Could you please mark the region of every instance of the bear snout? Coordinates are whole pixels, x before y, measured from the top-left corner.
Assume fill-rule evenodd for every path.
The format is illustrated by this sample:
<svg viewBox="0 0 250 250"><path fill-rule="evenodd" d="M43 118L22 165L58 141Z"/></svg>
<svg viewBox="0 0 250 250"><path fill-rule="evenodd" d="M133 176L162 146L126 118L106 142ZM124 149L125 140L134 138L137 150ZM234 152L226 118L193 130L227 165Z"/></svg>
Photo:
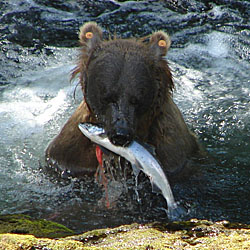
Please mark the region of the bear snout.
<svg viewBox="0 0 250 250"><path fill-rule="evenodd" d="M126 128L117 128L109 131L107 135L108 135L110 142L117 146L128 146L131 142L133 139L133 134L131 130Z"/></svg>

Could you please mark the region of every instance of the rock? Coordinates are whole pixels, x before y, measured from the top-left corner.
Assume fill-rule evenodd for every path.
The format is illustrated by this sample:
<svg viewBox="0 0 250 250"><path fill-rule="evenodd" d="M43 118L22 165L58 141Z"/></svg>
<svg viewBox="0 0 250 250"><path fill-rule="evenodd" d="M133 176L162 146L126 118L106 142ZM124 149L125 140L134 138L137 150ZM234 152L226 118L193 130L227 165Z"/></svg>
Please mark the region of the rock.
<svg viewBox="0 0 250 250"><path fill-rule="evenodd" d="M1 26L0 29L0 34L2 34L2 39L6 39L11 42L30 47L35 45L38 43L45 45L66 47L78 46L78 35L79 27L85 22L89 21L104 12L112 11L115 7L120 5L110 1L84 1L70 1L66 3L63 1L43 1L37 0L32 2L25 0L19 2L7 4L1 4L3 8L2 15L0 19Z"/></svg>
<svg viewBox="0 0 250 250"><path fill-rule="evenodd" d="M49 221L41 219L37 220L38 219L34 219L29 216L20 214L14 214L12 215L0 215L0 234L10 233L19 234L31 234L35 236L36 237L45 237L52 238L63 237L71 235L74 233L73 231L60 224L59 224ZM0 245L0 250L1 248L1 243Z"/></svg>
<svg viewBox="0 0 250 250"><path fill-rule="evenodd" d="M171 36L172 42L172 48L184 46L193 40L197 42L203 34L207 33L213 29L237 33L239 29L247 32L250 28L248 20L250 3L246 1L234 1L216 0L207 2L193 0L191 1L182 0L160 1L121 1L117 2L110 0L104 1L100 0L96 1L94 0L86 1L82 0L60 1L23 0L21 1L5 1L0 3L0 45L1 49L0 58L0 84L6 84L11 82L11 79L21 76L23 71L30 69L34 70L34 65L40 66L46 64L50 60L44 60L48 53L53 54L54 46L61 47L73 47L78 45L78 31L80 26L87 21L96 21L106 30L106 37L111 33L123 37L140 36L147 35L158 29L166 30Z"/></svg>
<svg viewBox="0 0 250 250"><path fill-rule="evenodd" d="M0 41L0 65L1 69L0 74L0 85L6 85L10 83L15 82L17 77L21 77L24 73L28 74L30 72L31 75L34 70L40 70L45 67L51 65L58 63L58 59L63 57L67 60L73 61L76 57L76 50L71 48L58 48L50 46L43 45L38 42L38 43L31 47L24 47L18 44L11 42L7 40L2 40L4 41Z"/></svg>
<svg viewBox="0 0 250 250"><path fill-rule="evenodd" d="M71 249L143 249L229 249L250 249L250 226L241 224L231 224L227 221L215 222L193 219L192 220L180 222L174 222L166 224L154 223L142 225L138 224L125 225L116 228L112 228L95 230L78 235L55 239L42 238L38 238L32 235L14 234L0 234L0 249L10 250L23 249L21 250L36 249L58 249L62 250Z"/></svg>
<svg viewBox="0 0 250 250"><path fill-rule="evenodd" d="M243 31L247 33L250 28L248 20L250 5L249 1L228 1L224 0L202 1L193 0L189 1L184 0L158 1L123 1L81 0L61 1L23 0L21 1L5 1L0 3L0 45L1 49L0 58L0 84L7 84L14 78L19 76L29 68L33 70L35 65L39 66L44 63L44 57L48 51L53 54L54 47L74 47L78 45L78 31L80 26L87 21L96 21L104 28L106 37L111 33L123 37L140 36L147 35L156 30L162 29L166 31L171 35L172 43L172 48L185 46L192 41L196 42L202 39L203 34L207 34L212 30L218 30L233 33L237 35ZM247 38L240 36L244 43L248 43ZM29 60L32 56L34 60Z"/></svg>
<svg viewBox="0 0 250 250"><path fill-rule="evenodd" d="M22 2L16 5L18 5L16 9L12 11L9 11L3 15L0 21L2 25L2 33L4 33L4 38L12 42L21 44L23 46L33 46L38 43L43 44L48 44L57 46L61 45L62 46L71 45L75 46L77 43L77 33L79 25L77 22L76 16L72 13L58 9L47 7L40 5L31 5L27 2Z"/></svg>
<svg viewBox="0 0 250 250"><path fill-rule="evenodd" d="M202 32L206 32L213 28L218 29L225 24L232 26L239 23L240 28L244 27L249 28L248 18L249 14L249 2L245 1L226 1L222 0L206 1L186 0L156 1L129 1L117 2L109 0L105 1L98 0L82 1L44 1L38 0L32 1L25 0L17 2L1 3L0 33L4 39L26 46L33 46L38 43L54 46L76 46L78 42L77 36L80 25L87 21L96 21L104 28L106 28L106 36L109 32L116 33L124 37L147 35L158 29L163 29L168 31L171 35L181 30L198 28L197 33ZM182 41L180 37L177 41ZM200 28L204 25L204 29ZM190 38L190 31L188 35Z"/></svg>

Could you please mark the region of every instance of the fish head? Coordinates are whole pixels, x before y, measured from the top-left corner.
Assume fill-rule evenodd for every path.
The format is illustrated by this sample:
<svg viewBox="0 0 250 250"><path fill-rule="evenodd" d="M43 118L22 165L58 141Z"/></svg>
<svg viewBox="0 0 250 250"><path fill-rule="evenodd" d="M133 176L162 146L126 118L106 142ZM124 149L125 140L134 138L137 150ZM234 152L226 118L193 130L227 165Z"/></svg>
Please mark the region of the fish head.
<svg viewBox="0 0 250 250"><path fill-rule="evenodd" d="M99 143L101 139L105 138L107 137L105 131L102 127L89 123L80 123L78 126L82 133L92 141L96 143Z"/></svg>

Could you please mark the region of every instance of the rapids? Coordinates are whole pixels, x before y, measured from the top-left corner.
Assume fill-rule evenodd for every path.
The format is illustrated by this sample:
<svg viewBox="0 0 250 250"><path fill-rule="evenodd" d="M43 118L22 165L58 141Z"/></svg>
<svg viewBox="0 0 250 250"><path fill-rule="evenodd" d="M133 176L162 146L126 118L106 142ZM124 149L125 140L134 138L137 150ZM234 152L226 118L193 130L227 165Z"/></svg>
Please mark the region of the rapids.
<svg viewBox="0 0 250 250"><path fill-rule="evenodd" d="M232 15L228 9L213 5L211 19L224 21L232 17L237 24L235 28L227 24L222 28L211 28L204 31L196 27L189 30L190 40L181 40L180 37L187 37L186 26L177 32L172 32L173 45L167 56L176 86L174 93L174 99L183 114L188 125L198 136L208 154L207 158L200 164L201 172L190 179L177 184L172 187L175 198L187 211L187 218L194 217L215 220L228 220L249 223L250 205L249 199L250 187L250 97L249 30L241 28L242 18L235 9ZM133 179L129 191L121 196L117 202L115 210L107 210L98 202L102 196L102 190L90 180L83 182L73 178L65 179L58 178L44 170L44 152L49 142L57 134L64 123L70 116L82 98L80 88L76 88L77 96L72 98L77 83L69 84L69 75L75 63L75 57L67 55L76 53L76 49L57 48L60 52L53 62L44 62L40 68L32 61L22 61L24 73L17 75L8 74L8 78L0 88L0 213L24 213L59 222L79 232L96 228L114 226L135 221L144 222L155 220L166 221L166 214L161 208L165 206L163 198L152 193L144 182L138 183L138 190L141 202L136 199ZM181 15L172 11L164 13L171 13L170 19L178 21ZM186 19L190 14L182 14ZM105 18L104 14L99 18Z"/></svg>

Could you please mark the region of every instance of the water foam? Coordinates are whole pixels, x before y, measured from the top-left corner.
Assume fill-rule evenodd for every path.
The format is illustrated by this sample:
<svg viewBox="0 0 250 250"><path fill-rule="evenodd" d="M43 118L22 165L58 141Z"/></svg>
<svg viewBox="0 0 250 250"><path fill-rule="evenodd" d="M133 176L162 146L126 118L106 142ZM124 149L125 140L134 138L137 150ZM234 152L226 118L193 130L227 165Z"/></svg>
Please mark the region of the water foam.
<svg viewBox="0 0 250 250"><path fill-rule="evenodd" d="M48 69L32 77L28 75L18 79L18 83L14 86L5 89L2 94L2 101L0 104L0 112L2 119L0 134L2 138L6 139L11 137L16 138L18 134L21 138L26 137L30 134L42 130L45 125L58 114L62 114L67 108L72 99L72 94L74 87L69 85L69 78L67 73L72 68L71 64L66 66L61 66L57 68ZM63 71L65 75L62 75Z"/></svg>
<svg viewBox="0 0 250 250"><path fill-rule="evenodd" d="M228 40L227 42L228 37L224 34L220 32L213 32L208 35L208 41L206 49L210 55L216 58L224 58L228 56L230 49L229 51Z"/></svg>

